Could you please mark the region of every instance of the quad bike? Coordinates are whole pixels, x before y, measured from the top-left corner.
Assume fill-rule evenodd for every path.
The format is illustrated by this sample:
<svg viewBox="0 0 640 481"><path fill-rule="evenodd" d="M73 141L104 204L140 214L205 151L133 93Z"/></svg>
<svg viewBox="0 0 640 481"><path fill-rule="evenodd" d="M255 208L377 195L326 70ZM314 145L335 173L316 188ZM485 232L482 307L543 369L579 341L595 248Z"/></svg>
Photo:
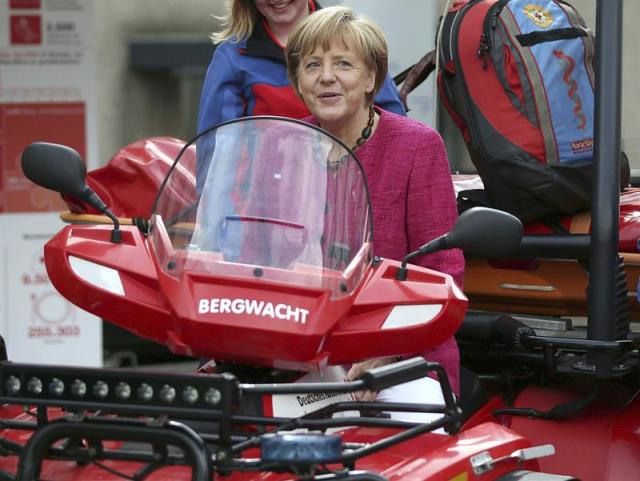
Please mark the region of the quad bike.
<svg viewBox="0 0 640 481"><path fill-rule="evenodd" d="M117 218L85 182L84 162L72 148L37 142L24 149L22 170L33 181L92 207L106 215L67 214L70 222L45 245L45 260L52 283L70 302L147 338L169 346L173 352L262 367L261 383L246 381L228 372L184 374L123 369L100 369L22 364L0 361L0 480L66 479L209 480L218 475L228 479L383 480L392 478L430 480L571 480L570 476L540 472L537 460L554 452L550 443L536 444L479 410L476 414L464 404L472 395L455 396L440 365L408 356L453 335L465 315L466 299L450 276L406 263L413 257L453 247L489 256L517 248L523 227L515 217L489 209L478 209L461 216L453 230L398 262L374 257L369 197L362 168L348 148L316 127L286 118L254 117L221 124L183 147L163 183L148 221ZM417 381L435 383L439 393L434 402L358 402L350 394L364 389L383 392ZM345 382L341 366L374 356L405 356L404 360L365 372L358 381ZM197 189L192 173L196 159L210 164L206 180ZM480 235L488 227L495 235Z"/></svg>
<svg viewBox="0 0 640 481"><path fill-rule="evenodd" d="M64 217L72 222L47 244L45 253L51 279L59 290L73 302L144 337L165 343L175 352L265 366L267 383L243 382L227 374L193 375L0 364L0 395L3 429L0 474L7 479L161 479L209 479L215 474L246 478L360 479L489 480L631 480L640 472L638 339L630 331L624 265L618 261L619 229L618 155L620 148L620 49L621 1L598 2L598 48L599 54L594 205L590 233L574 236L525 235L514 253L501 220L494 224L487 210L466 212L452 232L406 257L449 247L462 247L469 256L514 260L576 258L589 263L588 326L582 330L540 317L528 325L509 315L476 311L464 318L465 298L447 276L406 264L376 258L371 253L365 184L356 162L340 143L290 120L285 136L276 120L237 121L188 146L167 138L140 143L88 179L119 215L97 202L85 184L82 163L72 151L36 144L25 155L48 167L29 177L66 194L73 213ZM457 331L464 367L476 372L463 378L460 396L454 397L440 366L412 358L369 372L356 382L270 382L283 373L310 371L305 379L330 379L324 367L382 355L406 355ZM354 402L347 395L362 389L381 390L419 378L431 369L438 374L443 397L434 405ZM152 189L117 191L116 180L144 187L164 176L169 151L180 151L178 163L171 169L152 208L147 205ZM200 155L215 157L216 182L196 188L192 165ZM310 171L288 184L284 197L271 197L278 183L305 164ZM416 423L401 420L402 413L429 411L429 420ZM256 152L280 152L270 161L251 163ZM103 212L113 217L114 226L100 224ZM406 306L418 307L419 315L404 316ZM339 412L356 410L361 416L336 417ZM286 163L295 154L290 169L268 170ZM324 401L319 411L298 408ZM247 127L243 136L223 133ZM230 138L246 139L236 146ZM442 427L449 435L435 434Z"/></svg>

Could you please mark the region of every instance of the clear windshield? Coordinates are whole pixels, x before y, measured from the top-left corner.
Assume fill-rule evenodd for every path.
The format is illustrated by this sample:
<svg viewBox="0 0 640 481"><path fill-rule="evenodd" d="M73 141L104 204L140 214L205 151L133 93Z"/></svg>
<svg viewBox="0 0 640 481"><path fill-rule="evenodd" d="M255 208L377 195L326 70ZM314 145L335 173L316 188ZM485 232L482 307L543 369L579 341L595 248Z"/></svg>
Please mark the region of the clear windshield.
<svg viewBox="0 0 640 481"><path fill-rule="evenodd" d="M303 123L280 118L252 117L224 124L196 139L181 155L165 182L157 200L152 220L151 240L161 268L172 275L179 276L186 271L197 271L226 276L255 277L307 287L328 288L334 296L345 296L356 287L370 260L370 213L367 187L362 169L355 157L341 144L320 130ZM207 174L196 183L180 167L193 163L194 156L203 167L198 170Z"/></svg>

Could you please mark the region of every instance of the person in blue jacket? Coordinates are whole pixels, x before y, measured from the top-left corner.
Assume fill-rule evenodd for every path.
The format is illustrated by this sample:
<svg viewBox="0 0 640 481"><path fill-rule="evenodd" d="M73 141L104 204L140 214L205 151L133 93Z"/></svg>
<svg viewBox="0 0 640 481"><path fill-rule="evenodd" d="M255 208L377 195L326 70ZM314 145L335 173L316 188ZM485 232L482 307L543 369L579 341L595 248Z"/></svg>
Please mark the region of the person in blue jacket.
<svg viewBox="0 0 640 481"><path fill-rule="evenodd" d="M295 26L321 6L314 0L227 0L227 14L223 17L224 29L212 35L212 40L217 46L205 78L200 102L197 127L199 133L224 121L246 116L263 115L275 115L296 118L309 117L310 113L302 101L291 87L287 74L284 51L289 34ZM380 108L400 114L407 115L392 78L388 75L374 103ZM196 178L200 179L204 174L202 170L207 166L202 162L197 162Z"/></svg>

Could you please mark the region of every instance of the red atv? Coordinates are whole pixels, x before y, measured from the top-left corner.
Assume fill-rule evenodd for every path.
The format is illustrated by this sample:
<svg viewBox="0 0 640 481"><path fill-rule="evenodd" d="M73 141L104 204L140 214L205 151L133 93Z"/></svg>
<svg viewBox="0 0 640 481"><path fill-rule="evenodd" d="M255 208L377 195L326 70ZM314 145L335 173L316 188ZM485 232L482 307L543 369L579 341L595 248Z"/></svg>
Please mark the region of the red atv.
<svg viewBox="0 0 640 481"><path fill-rule="evenodd" d="M502 480L633 480L640 471L640 390L637 337L630 333L623 264L617 261L619 205L617 169L620 147L620 40L622 0L598 1L599 53L594 204L591 234L573 237L525 236L513 253L520 226L509 217L485 210L466 212L452 232L406 257L452 247L493 258L576 257L590 266L588 325L583 331L540 319L532 327L509 316L474 312L461 324L467 302L448 276L406 264L376 258L372 253L366 184L357 162L343 145L314 128L291 121L263 118L230 122L185 146L163 184L147 223L144 201L150 190L108 191L110 205L129 205L117 215L142 216L125 225L85 186L83 161L70 149L36 143L25 152L25 165L32 180L79 199L75 211L88 202L111 217L115 226L96 224L103 218L72 214L66 218L79 223L65 227L44 250L49 274L56 287L73 302L138 334L166 344L175 352L224 360L236 374L184 374L0 364L0 415L3 431L0 441L0 479L210 479L217 474L236 479L330 479ZM479 374L463 376L461 394L456 400L440 367L414 358L367 372L358 382L344 383L326 368L380 355L410 354L457 332L465 366ZM436 374L443 395L434 403L358 403L348 395L361 389L384 390L422 379L430 371ZM196 187L192 168L197 157L211 166L206 182ZM158 174L140 175L144 168L124 179L141 186ZM167 155L152 142L144 145L160 165ZM426 416L417 422L403 417L415 413ZM262 370L238 369L246 364L262 366ZM177 144L162 140L169 151Z"/></svg>
<svg viewBox="0 0 640 481"><path fill-rule="evenodd" d="M465 313L466 299L449 276L406 263L412 257L455 246L487 256L513 250L519 244L522 226L513 216L483 208L462 215L452 232L429 243L400 262L376 258L372 252L370 204L362 167L345 146L316 127L291 120L259 117L228 122L204 134L182 149L157 197L149 222L121 223L85 183L84 163L72 149L50 144L31 144L23 154L23 170L35 182L90 204L112 218L113 224L89 222L81 215L69 216L77 222L62 229L45 247L46 264L53 284L66 298L93 313L170 347L174 352L231 362L231 370L241 365L258 366L244 383L246 372L185 374L0 363L0 392L2 427L0 477L9 480L62 479L211 480L216 474L234 479L304 479L537 480L560 481L574 478L540 473L537 459L554 453L551 445L534 446L527 438L465 405L467 394L457 402L441 367L417 357L369 371L353 383L340 378L340 365L375 356L406 355L443 341L456 331ZM350 394L365 389L384 392L425 378L431 372L439 382L440 396L433 402L356 402ZM191 168L197 157L210 166L204 182L196 188Z"/></svg>

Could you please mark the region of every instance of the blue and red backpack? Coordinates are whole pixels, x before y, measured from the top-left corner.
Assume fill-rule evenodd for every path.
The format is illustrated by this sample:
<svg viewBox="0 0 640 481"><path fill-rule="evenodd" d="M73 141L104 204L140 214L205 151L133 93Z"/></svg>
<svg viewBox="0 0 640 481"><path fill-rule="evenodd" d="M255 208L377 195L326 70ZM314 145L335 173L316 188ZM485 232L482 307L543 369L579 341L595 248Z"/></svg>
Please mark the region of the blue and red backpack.
<svg viewBox="0 0 640 481"><path fill-rule="evenodd" d="M492 206L511 212L525 221L550 220L591 207L591 196L594 114L594 39L580 14L569 4L560 0L469 0L456 2L443 20L442 28L438 85L443 103L462 133L474 164L484 183L484 190Z"/></svg>

